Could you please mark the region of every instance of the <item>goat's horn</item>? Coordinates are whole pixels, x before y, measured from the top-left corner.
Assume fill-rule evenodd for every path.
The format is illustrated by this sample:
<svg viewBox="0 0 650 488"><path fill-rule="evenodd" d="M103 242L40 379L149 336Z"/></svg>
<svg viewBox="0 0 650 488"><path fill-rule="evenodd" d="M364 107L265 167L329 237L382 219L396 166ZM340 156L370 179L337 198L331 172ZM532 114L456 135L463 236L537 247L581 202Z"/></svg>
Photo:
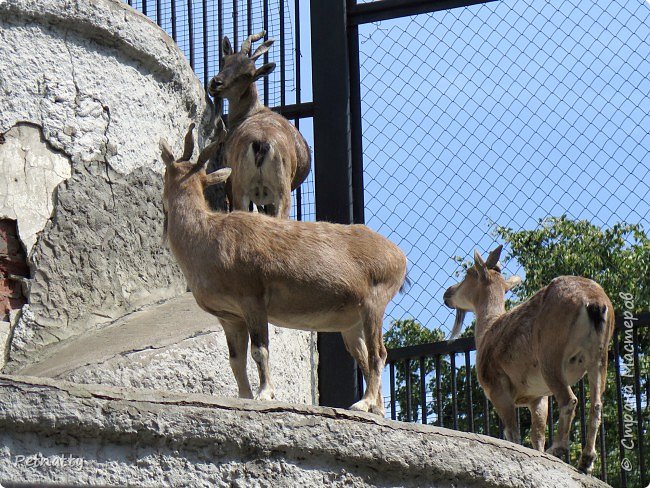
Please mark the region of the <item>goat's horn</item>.
<svg viewBox="0 0 650 488"><path fill-rule="evenodd" d="M180 161L190 161L191 159L194 148L194 144L193 131L195 124L191 123L185 136L184 151Z"/></svg>
<svg viewBox="0 0 650 488"><path fill-rule="evenodd" d="M266 31L262 29L262 31L256 34L250 35L242 44L240 52L245 53L243 54L249 55L252 43L261 39L266 35Z"/></svg>

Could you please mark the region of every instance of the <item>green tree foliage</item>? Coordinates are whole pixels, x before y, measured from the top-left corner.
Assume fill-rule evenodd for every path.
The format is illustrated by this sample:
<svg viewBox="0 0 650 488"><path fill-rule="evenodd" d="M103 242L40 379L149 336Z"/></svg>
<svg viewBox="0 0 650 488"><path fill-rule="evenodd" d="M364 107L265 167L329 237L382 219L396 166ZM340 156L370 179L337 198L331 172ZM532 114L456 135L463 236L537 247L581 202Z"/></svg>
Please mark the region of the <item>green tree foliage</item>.
<svg viewBox="0 0 650 488"><path fill-rule="evenodd" d="M632 293L635 313L650 311L650 240L640 225L617 224L607 229L602 229L584 220L571 220L564 216L541 220L537 229L516 231L506 227L494 226L495 236L510 249L506 261L513 259L521 265L525 281L513 291L514 298L507 301L507 307L525 300L556 277L562 275L579 275L593 279L601 284L612 300L617 314L625 310L625 302L620 296L621 292ZM468 395L468 381L464 353L455 355L455 367L456 375L452 375L451 357L447 354L437 358L425 358L424 373L427 395L426 407L428 424L441 422L445 427L454 427L454 419L460 430L470 430ZM606 392L603 400L607 482L616 487L621 486L616 383L613 353L611 353ZM399 420L419 422L422 418L419 384L420 376L420 362L416 359L407 365L400 361L395 367L396 400ZM390 349L411 345L441 341L445 335L440 329L429 330L413 319L394 321L385 336L386 346ZM650 328L640 328L638 332L641 353L639 357L641 376L643 430L641 434L647 454L650 450L650 407L647 400L647 393L650 389L648 374L650 367ZM486 402L477 380L474 365L470 370L474 432L498 435L498 419L492 407L488 407L489 431L486 431ZM581 413L578 407L573 427L571 461L576 464L581 449L582 431L579 419ZM640 486L639 460L636 450L626 450L626 455L633 469L628 473L627 486ZM529 445L530 416L526 408L519 409L523 443ZM637 447L640 439L636 431L636 403L633 395L628 396L628 405L635 422L631 426ZM408 367L412 387L409 416L407 416L406 373ZM588 400L589 396L588 384L574 386L575 394L581 399L583 389ZM451 376L455 376L457 413L454 418ZM621 381L624 389L633 387L633 378L624 376ZM594 468L594 474L600 474L602 461L599 457ZM473 323L462 335L473 336ZM436 393L436 379L440 385L440 399ZM458 259L464 269L472 264ZM589 401L584 411L588 417ZM557 422L557 407L553 418ZM629 364L623 357L621 363Z"/></svg>

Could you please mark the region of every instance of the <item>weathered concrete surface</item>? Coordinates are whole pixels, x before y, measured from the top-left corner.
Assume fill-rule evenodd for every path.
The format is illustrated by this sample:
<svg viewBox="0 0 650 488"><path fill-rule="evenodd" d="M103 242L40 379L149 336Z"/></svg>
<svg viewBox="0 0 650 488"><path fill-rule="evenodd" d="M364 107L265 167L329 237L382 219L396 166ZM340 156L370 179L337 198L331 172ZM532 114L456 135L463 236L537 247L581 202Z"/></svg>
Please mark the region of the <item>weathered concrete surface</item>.
<svg viewBox="0 0 650 488"><path fill-rule="evenodd" d="M492 438L433 427L387 421L368 414L356 414L343 410L319 407L300 407L290 404L219 399L198 395L175 395L162 392L129 391L113 388L79 385L35 378L1 376L0 381L0 481L28 481L107 484L245 487L397 486L412 487L527 487L560 486L564 488L608 486L593 478L585 476L556 458ZM36 459L42 466L34 467L24 460Z"/></svg>
<svg viewBox="0 0 650 488"><path fill-rule="evenodd" d="M128 315L107 326L102 326L43 350L39 361L35 361L17 372L21 375L58 378L75 382L204 394L231 397L237 397L236 383L230 369L226 339L217 319L201 310L189 292L179 297ZM317 403L317 384L312 363L314 341L310 333L270 326L270 363L278 400L307 404ZM253 361L249 357L248 372L254 392L259 384L257 371Z"/></svg>
<svg viewBox="0 0 650 488"><path fill-rule="evenodd" d="M39 127L26 124L13 127L4 136L4 143L0 144L0 196L0 218L12 218L20 223L19 232L28 256L37 240L37 235L45 226L53 211L56 186L71 176L70 161L63 155L50 149L43 138Z"/></svg>
<svg viewBox="0 0 650 488"><path fill-rule="evenodd" d="M16 218L32 271L27 294L28 304L12 323L9 371L27 362L40 349L153 302L178 295L186 289L185 281L167 250L161 245L162 219L162 181L158 142L162 136L179 152L188 123L198 122L200 140L210 128L211 109L203 88L177 46L158 26L119 0L8 0L0 2L0 131L5 141L0 147L0 205Z"/></svg>

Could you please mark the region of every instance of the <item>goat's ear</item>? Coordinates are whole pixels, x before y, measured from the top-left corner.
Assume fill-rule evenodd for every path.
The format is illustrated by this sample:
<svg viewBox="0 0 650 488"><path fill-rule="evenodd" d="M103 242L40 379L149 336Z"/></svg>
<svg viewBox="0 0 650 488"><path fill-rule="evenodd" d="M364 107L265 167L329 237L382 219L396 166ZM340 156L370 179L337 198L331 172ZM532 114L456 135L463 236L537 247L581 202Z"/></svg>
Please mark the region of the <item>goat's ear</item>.
<svg viewBox="0 0 650 488"><path fill-rule="evenodd" d="M206 186L210 186L216 184L224 182L227 180L231 173L231 168L223 168L211 173L206 175Z"/></svg>
<svg viewBox="0 0 650 488"><path fill-rule="evenodd" d="M227 36L223 36L225 37L222 40L222 52L223 56L227 56L233 54L233 49L231 44Z"/></svg>
<svg viewBox="0 0 650 488"><path fill-rule="evenodd" d="M491 252L490 253L485 263L488 268L488 269L493 268L495 268L498 264L503 247L504 246L500 245L498 247Z"/></svg>
<svg viewBox="0 0 650 488"><path fill-rule="evenodd" d="M254 75L253 81L256 81L261 78L265 76L267 76L275 69L276 65L276 64L272 62L264 65L257 69Z"/></svg>
<svg viewBox="0 0 650 488"><path fill-rule="evenodd" d="M269 40L267 40L259 46L258 47L250 57L250 59L254 61L256 60L267 52L275 41L273 39L269 39Z"/></svg>
<svg viewBox="0 0 650 488"><path fill-rule="evenodd" d="M166 166L171 165L175 160L172 151L167 142L163 137L159 142L159 146L161 153L162 159Z"/></svg>
<svg viewBox="0 0 650 488"><path fill-rule="evenodd" d="M514 275L513 275L506 280L507 290L511 290L517 286L522 282L522 278L520 276Z"/></svg>
<svg viewBox="0 0 650 488"><path fill-rule="evenodd" d="M480 280L484 281L488 279L488 269L479 252L475 249L474 253L475 267L478 273Z"/></svg>

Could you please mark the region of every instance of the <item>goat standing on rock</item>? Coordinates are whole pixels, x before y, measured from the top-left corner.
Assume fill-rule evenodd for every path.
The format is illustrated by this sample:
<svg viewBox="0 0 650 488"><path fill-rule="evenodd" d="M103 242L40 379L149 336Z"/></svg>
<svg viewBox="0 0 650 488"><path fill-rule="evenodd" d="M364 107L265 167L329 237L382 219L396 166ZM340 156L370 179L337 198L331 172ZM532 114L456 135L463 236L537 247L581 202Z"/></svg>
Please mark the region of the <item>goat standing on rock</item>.
<svg viewBox="0 0 650 488"><path fill-rule="evenodd" d="M564 276L556 278L526 301L506 313L504 294L522 280L516 276L506 279L502 276L499 261L502 246L498 246L484 262L479 253L475 251L475 265L468 270L463 281L447 289L444 295L444 303L458 311L451 339L460 333L465 312L472 311L476 314L476 362L479 382L505 425L506 439L520 444L520 435L516 415L516 406L528 406L532 416L531 440L534 449L543 451L545 442L545 430L548 408L548 395L555 395L560 413L556 439L548 452L562 458L568 454L570 428L578 401L571 388L586 372L588 376L591 400L590 416L586 442L580 460L579 469L587 474L591 472L596 454L595 444L602 413L602 395L606 385L608 348L614 329L614 310L610 300L602 288L593 281L582 277Z"/></svg>
<svg viewBox="0 0 650 488"><path fill-rule="evenodd" d="M249 57L252 43L264 37L265 31L246 38L239 53L234 53L228 37L224 37L222 44L224 63L223 69L209 82L208 90L219 106L221 98L226 98L229 103L228 123L229 134L225 147L225 166L232 168L232 173L226 185L226 190L231 210L248 210L251 201L259 207L263 206L267 214L289 219L291 203L291 191L297 188L308 176L311 164L311 155L308 145L298 130L286 119L263 105L259 100L255 82L273 71L276 63L268 63L256 70L255 61L269 50L274 40L267 40Z"/></svg>
<svg viewBox="0 0 650 488"><path fill-rule="evenodd" d="M216 152L220 143L219 139L201 152L196 164L190 162L194 144L191 126L186 136L183 156L176 161L166 141L161 140L162 158L166 166L163 197L169 245L199 306L219 318L225 332L232 369L238 385L240 397L253 398L246 371L248 341L250 336L252 356L258 367L261 386L255 398L266 400L274 398L269 369L269 344L268 321L283 327L323 332L341 332L347 348L362 369L367 387L362 399L350 408L384 415L380 383L386 357L382 336L383 316L387 305L403 284L406 274L406 257L396 245L363 225L344 225L321 222L304 222L272 218L261 214L237 211L228 213L210 211L204 196L204 187L225 181L231 173L228 167L206 175L205 164Z"/></svg>

